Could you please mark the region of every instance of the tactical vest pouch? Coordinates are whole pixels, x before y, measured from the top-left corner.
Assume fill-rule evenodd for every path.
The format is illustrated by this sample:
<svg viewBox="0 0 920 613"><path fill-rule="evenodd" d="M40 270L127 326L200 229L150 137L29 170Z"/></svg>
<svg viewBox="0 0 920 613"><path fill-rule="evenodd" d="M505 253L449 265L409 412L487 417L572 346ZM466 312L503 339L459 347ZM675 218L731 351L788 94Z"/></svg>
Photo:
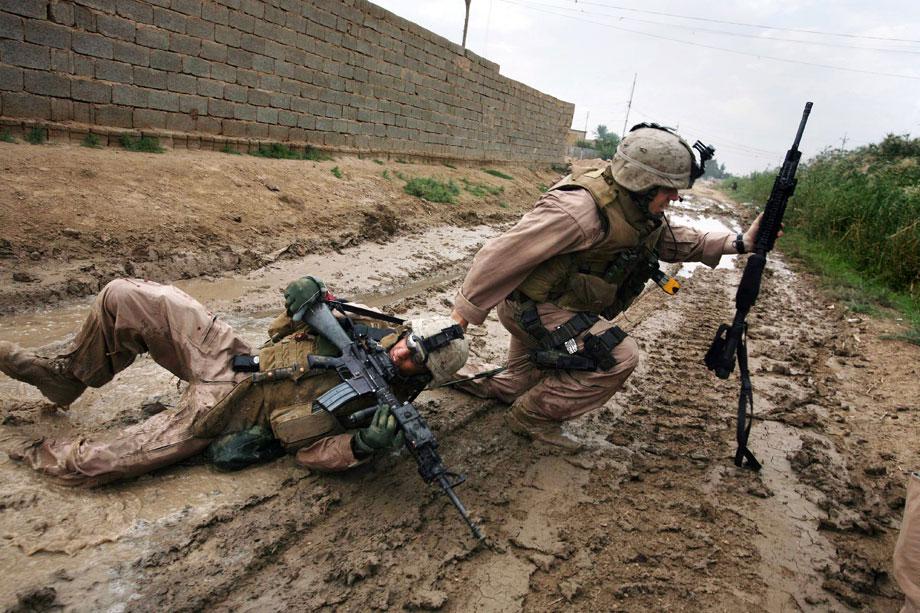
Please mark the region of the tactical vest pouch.
<svg viewBox="0 0 920 613"><path fill-rule="evenodd" d="M225 435L212 442L205 453L212 463L220 470L232 471L239 470L253 464L269 461L284 455L285 451L281 444L273 435L271 430L261 425L257 425L245 430Z"/></svg>
<svg viewBox="0 0 920 613"><path fill-rule="evenodd" d="M618 286L608 283L599 277L591 274L575 273L569 276L568 290L559 301L558 306L573 311L584 311L592 313L598 313L616 299Z"/></svg>
<svg viewBox="0 0 920 613"><path fill-rule="evenodd" d="M603 333L599 335L595 336L589 333L585 335L583 353L593 359L599 369L607 371L611 369L616 365L616 361L612 355L613 349L621 343L627 335L619 326L614 326Z"/></svg>
<svg viewBox="0 0 920 613"><path fill-rule="evenodd" d="M272 431L288 451L299 449L321 437L344 432L344 430L334 415L325 411L313 412L313 403L302 403L283 407L272 412L270 419Z"/></svg>
<svg viewBox="0 0 920 613"><path fill-rule="evenodd" d="M530 360L536 365L543 368L552 369L587 371L594 371L598 368L593 360L582 355L570 354L561 351L551 350L535 350L530 353Z"/></svg>

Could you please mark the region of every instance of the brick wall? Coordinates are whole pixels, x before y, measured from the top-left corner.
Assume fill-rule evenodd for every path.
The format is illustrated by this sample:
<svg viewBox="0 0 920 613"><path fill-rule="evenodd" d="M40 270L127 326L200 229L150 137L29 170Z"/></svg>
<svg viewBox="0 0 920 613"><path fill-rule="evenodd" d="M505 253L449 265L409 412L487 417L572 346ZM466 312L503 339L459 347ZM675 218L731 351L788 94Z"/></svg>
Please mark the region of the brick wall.
<svg viewBox="0 0 920 613"><path fill-rule="evenodd" d="M574 107L499 74L499 66L364 0L0 0L0 115L1 119L44 123L56 130L105 128L101 132L138 131L180 139L180 135L241 142L276 141L347 151L371 151L469 160L556 161L564 155L564 140L572 119Z"/></svg>

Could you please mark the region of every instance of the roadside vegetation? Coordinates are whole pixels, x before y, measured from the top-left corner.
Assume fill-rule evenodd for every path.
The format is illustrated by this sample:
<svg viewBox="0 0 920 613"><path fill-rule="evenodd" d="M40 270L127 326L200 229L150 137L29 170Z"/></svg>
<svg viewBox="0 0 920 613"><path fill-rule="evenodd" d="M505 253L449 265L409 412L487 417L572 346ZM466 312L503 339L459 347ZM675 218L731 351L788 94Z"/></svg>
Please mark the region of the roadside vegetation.
<svg viewBox="0 0 920 613"><path fill-rule="evenodd" d="M875 312L887 307L897 309L914 327L904 338L920 345L920 138L890 135L881 142L850 151L828 150L799 168L797 190L785 217L786 234L782 241L783 251L801 259L822 274L828 287L855 312ZM722 190L738 201L749 201L761 208L768 197L775 177L775 171L762 171L743 177L728 178L721 183Z"/></svg>
<svg viewBox="0 0 920 613"><path fill-rule="evenodd" d="M430 178L417 177L409 180L404 187L405 193L414 196L422 198L431 202L438 202L452 204L456 203L456 198L460 193L460 189L452 180L445 182Z"/></svg>
<svg viewBox="0 0 920 613"><path fill-rule="evenodd" d="M166 150L161 147L157 138L146 136L135 138L125 134L120 137L119 141L122 147L128 151L139 152L162 153Z"/></svg>
<svg viewBox="0 0 920 613"><path fill-rule="evenodd" d="M83 138L81 142L81 146L89 148L101 148L101 140L100 136L90 132Z"/></svg>
<svg viewBox="0 0 920 613"><path fill-rule="evenodd" d="M26 133L25 137L26 141L34 145L42 144L46 142L48 137L47 129L39 127L33 127Z"/></svg>

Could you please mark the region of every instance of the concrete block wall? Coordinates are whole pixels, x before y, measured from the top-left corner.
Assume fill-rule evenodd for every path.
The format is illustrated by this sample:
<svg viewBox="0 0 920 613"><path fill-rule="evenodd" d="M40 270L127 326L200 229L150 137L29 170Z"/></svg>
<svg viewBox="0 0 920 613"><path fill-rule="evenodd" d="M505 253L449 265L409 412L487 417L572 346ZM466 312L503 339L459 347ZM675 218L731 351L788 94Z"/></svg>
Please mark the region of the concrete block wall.
<svg viewBox="0 0 920 613"><path fill-rule="evenodd" d="M345 151L380 152L462 160L548 162L561 160L574 106L500 75L498 66L365 0L0 0L0 119L47 123L53 130L105 128L106 134L121 131L291 143Z"/></svg>

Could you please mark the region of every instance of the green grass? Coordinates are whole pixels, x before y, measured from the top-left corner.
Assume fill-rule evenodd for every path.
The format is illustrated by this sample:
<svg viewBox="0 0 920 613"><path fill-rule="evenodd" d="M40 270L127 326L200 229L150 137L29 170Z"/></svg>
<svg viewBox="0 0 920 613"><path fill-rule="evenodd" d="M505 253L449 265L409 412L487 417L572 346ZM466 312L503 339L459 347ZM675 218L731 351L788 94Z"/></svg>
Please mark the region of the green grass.
<svg viewBox="0 0 920 613"><path fill-rule="evenodd" d="M465 191L466 191L479 198L489 195L497 195L503 193L504 189L503 187L497 187L486 184L478 183L470 181L465 178L459 179L463 183Z"/></svg>
<svg viewBox="0 0 920 613"><path fill-rule="evenodd" d="M409 182L410 179L404 174L402 172L398 171L394 171L394 175L401 180L405 182Z"/></svg>
<svg viewBox="0 0 920 613"><path fill-rule="evenodd" d="M15 143L16 139L14 138L9 130L4 130L0 135L0 141L10 143Z"/></svg>
<svg viewBox="0 0 920 613"><path fill-rule="evenodd" d="M502 172L494 169L485 169L484 172L493 176L504 179L512 181L513 177Z"/></svg>
<svg viewBox="0 0 920 613"><path fill-rule="evenodd" d="M445 162L442 165L448 168L456 170L456 166L455 166L452 164Z"/></svg>
<svg viewBox="0 0 920 613"><path fill-rule="evenodd" d="M38 145L45 143L48 138L48 134L47 129L39 127L33 127L26 133L25 140L31 144Z"/></svg>
<svg viewBox="0 0 920 613"><path fill-rule="evenodd" d="M841 297L854 311L871 312L878 308L895 308L917 329L920 325L920 138L889 135L883 141L850 151L828 150L799 167L797 190L784 215L788 238L784 237L782 247L787 251L792 245L805 261L830 279L830 284L845 292ZM749 201L761 207L768 197L775 177L775 171L763 171L746 177L730 178L721 183L722 191L739 201ZM730 189L735 181L738 189Z"/></svg>
<svg viewBox="0 0 920 613"><path fill-rule="evenodd" d="M814 240L798 229L790 228L778 242L779 247L786 253L820 275L819 282L822 289L834 299L845 305L850 311L877 317L890 317L895 310L910 324L911 328L906 334L896 337L920 345L920 300L908 293L895 291L882 282L856 269L852 263L851 255L837 244Z"/></svg>
<svg viewBox="0 0 920 613"><path fill-rule="evenodd" d="M373 162L379 165L384 165L384 163L382 160L378 159L373 159Z"/></svg>
<svg viewBox="0 0 920 613"><path fill-rule="evenodd" d="M162 153L166 150L160 146L157 138L146 136L135 138L125 134L120 137L119 141L122 147L128 151L139 152Z"/></svg>
<svg viewBox="0 0 920 613"><path fill-rule="evenodd" d="M332 156L307 144L301 157L302 159L312 161L329 161L334 160Z"/></svg>
<svg viewBox="0 0 920 613"><path fill-rule="evenodd" d="M344 176L343 175L342 171L340 170L338 166L334 166L330 171L336 178L340 179Z"/></svg>
<svg viewBox="0 0 920 613"><path fill-rule="evenodd" d="M500 208L507 209L509 208L509 204L507 202L501 201L503 202L499 202L498 205Z"/></svg>
<svg viewBox="0 0 920 613"><path fill-rule="evenodd" d="M444 182L431 178L413 178L407 182L404 188L405 193L422 198L431 202L437 202L453 204L460 192L459 187L452 181Z"/></svg>
<svg viewBox="0 0 920 613"><path fill-rule="evenodd" d="M402 164L410 164L410 162L404 159L398 158L394 160L396 161L395 162Z"/></svg>
<svg viewBox="0 0 920 613"><path fill-rule="evenodd" d="M273 143L267 146L261 144L256 151L252 152L253 156L275 159L302 159L302 154L288 146L277 143Z"/></svg>
<svg viewBox="0 0 920 613"><path fill-rule="evenodd" d="M557 163L552 163L550 166L550 170L558 173L567 174L569 173L569 167L567 164Z"/></svg>
<svg viewBox="0 0 920 613"><path fill-rule="evenodd" d="M331 161L333 158L327 154L308 145L302 153L289 146L278 143L273 143L269 145L260 145L256 151L251 153L251 155L267 158L274 159L308 160L309 161Z"/></svg>
<svg viewBox="0 0 920 613"><path fill-rule="evenodd" d="M227 143L219 150L222 152L227 154L236 155L241 155L241 153L235 149L228 143Z"/></svg>
<svg viewBox="0 0 920 613"><path fill-rule="evenodd" d="M388 181L392 180L391 179L388 170L384 170L381 174L382 177Z"/></svg>
<svg viewBox="0 0 920 613"><path fill-rule="evenodd" d="M81 146L89 148L101 148L101 138L97 135L89 131L81 142Z"/></svg>
<svg viewBox="0 0 920 613"><path fill-rule="evenodd" d="M539 183L537 187L540 192L543 193L547 192L549 188L546 184L542 183Z"/></svg>

